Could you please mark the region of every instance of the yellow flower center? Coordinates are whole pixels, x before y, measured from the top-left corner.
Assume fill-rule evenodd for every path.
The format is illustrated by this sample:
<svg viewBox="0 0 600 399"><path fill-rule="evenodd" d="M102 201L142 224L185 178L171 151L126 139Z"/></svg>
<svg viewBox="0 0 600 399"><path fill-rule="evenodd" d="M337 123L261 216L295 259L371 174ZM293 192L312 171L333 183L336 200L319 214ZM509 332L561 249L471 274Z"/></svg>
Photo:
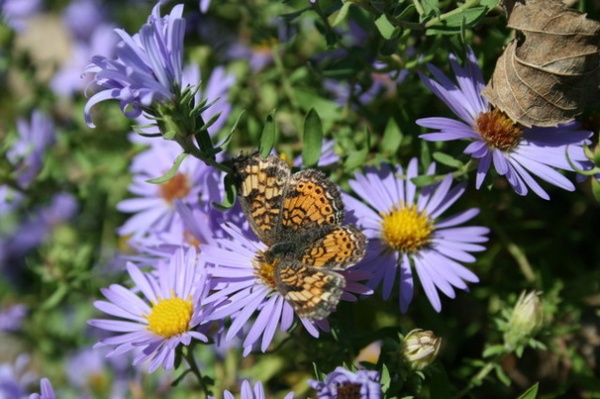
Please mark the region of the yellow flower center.
<svg viewBox="0 0 600 399"><path fill-rule="evenodd" d="M476 120L476 130L486 142L490 148L497 148L505 152L512 151L519 143L523 132L521 127L510 119L509 117L497 108L491 111L480 113Z"/></svg>
<svg viewBox="0 0 600 399"><path fill-rule="evenodd" d="M186 175L181 173L176 173L172 178L165 182L160 185L160 191L161 197L170 203L175 199L183 198L189 193L190 189L190 185Z"/></svg>
<svg viewBox="0 0 600 399"><path fill-rule="evenodd" d="M252 263L254 267L254 272L257 277L266 285L271 288L275 290L276 289L275 274L275 270L280 260L275 260L272 262L268 262L265 257L263 251L258 251L255 257L253 258Z"/></svg>
<svg viewBox="0 0 600 399"><path fill-rule="evenodd" d="M193 305L191 301L176 297L174 298L164 299L154 305L149 316L147 316L148 322L148 330L164 338L169 338L183 333L189 330L189 323L191 319L193 311Z"/></svg>
<svg viewBox="0 0 600 399"><path fill-rule="evenodd" d="M387 213L382 213L381 231L383 240L387 243L390 248L399 251L414 253L430 242L432 233L434 226L431 220L424 212L420 212L414 204L407 208L401 204L397 207L393 207L391 212Z"/></svg>

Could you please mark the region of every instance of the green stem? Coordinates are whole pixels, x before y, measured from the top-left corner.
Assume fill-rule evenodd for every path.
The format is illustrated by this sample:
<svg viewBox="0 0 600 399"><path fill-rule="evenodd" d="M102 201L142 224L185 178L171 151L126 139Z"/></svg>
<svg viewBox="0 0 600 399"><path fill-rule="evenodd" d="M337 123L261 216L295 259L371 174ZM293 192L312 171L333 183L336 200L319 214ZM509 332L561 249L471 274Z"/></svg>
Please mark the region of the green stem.
<svg viewBox="0 0 600 399"><path fill-rule="evenodd" d="M275 46L272 52L273 56L273 60L276 67L279 73L283 90L292 107L296 112L296 116L301 114L299 105L296 99L291 83L290 83L278 50L278 46ZM296 121L296 128L298 132L302 131L302 118L294 118Z"/></svg>
<svg viewBox="0 0 600 399"><path fill-rule="evenodd" d="M425 28L428 28L440 22L448 19L457 14L463 13L465 11L479 4L481 0L468 0L464 4L453 10L441 15L437 18L433 19L429 21L425 24Z"/></svg>
<svg viewBox="0 0 600 399"><path fill-rule="evenodd" d="M466 387L458 393L457 398L460 398L466 395L470 390L476 386L480 385L483 380L494 368L496 364L496 358L494 361L490 361L474 376Z"/></svg>
<svg viewBox="0 0 600 399"><path fill-rule="evenodd" d="M209 388L206 384L197 364L194 355L193 357L193 352L190 347L188 347L185 354L185 359L189 366L191 371L196 377L202 390L206 397L211 394Z"/></svg>
<svg viewBox="0 0 600 399"><path fill-rule="evenodd" d="M535 282L535 274L531 266L525 253L518 245L511 241L506 233L502 227L496 224L493 230L494 230L504 244L507 250L513 257L517 263L522 273L528 282Z"/></svg>
<svg viewBox="0 0 600 399"><path fill-rule="evenodd" d="M214 159L206 155L195 146L193 142L192 136L187 136L183 139L180 135L176 140L181 146L185 152L199 159L204 162L204 163L228 174L232 172L231 168L223 164L218 162Z"/></svg>

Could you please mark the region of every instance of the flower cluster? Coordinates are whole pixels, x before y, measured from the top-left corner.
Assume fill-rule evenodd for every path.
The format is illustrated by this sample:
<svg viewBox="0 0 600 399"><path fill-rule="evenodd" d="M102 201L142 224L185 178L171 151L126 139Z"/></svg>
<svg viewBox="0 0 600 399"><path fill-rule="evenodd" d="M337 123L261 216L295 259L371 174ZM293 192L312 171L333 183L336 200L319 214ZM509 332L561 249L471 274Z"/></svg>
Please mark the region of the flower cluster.
<svg viewBox="0 0 600 399"><path fill-rule="evenodd" d="M472 2L397 3L392 10L364 2L310 0L230 4L200 0L193 9L179 1L155 0L136 34L117 27L122 18L107 1L80 0L50 5L48 11L65 10L58 25L71 48L45 71L39 64L26 71L39 55L20 42L21 32L32 31L43 11L41 1L0 1L2 57L0 77L10 83L5 92L21 97L7 113L17 110L0 153L0 286L11 291L0 296L0 341L40 342L39 358L64 351L65 382L91 397L142 396L146 376L160 396L173 387L187 390L182 396L260 399L271 397L361 398L420 397L425 392L452 391L436 362L444 346L461 335L465 346L482 325L498 326L500 344L483 343L482 359L466 359L463 374L474 374L458 396L473 396L493 370L501 382L511 381L500 361L520 357L526 348L545 349L536 336L553 318L545 314L560 307L562 279L547 298L542 297L556 250L534 263L516 240L534 231L539 242L547 224L517 219L540 204L578 189L569 174L598 176L592 111L585 124L574 120L551 127L522 126L482 95L485 82L475 50L465 43L466 55L450 53L440 45L444 36L474 28L490 6ZM0 365L0 398L56 399L65 387L35 374L25 355ZM562 223L570 227L596 209L585 202L599 184L596 180ZM535 285L535 291L523 291L512 310L497 308L514 285ZM584 233L567 236L568 244L581 251ZM39 327L63 314L65 323L43 332ZM450 59L445 70L434 65L438 51ZM94 120L111 134L96 135L82 129L95 127ZM496 319L477 320L488 309L499 309ZM430 54L425 45L434 35L441 41ZM444 328L444 340L422 324ZM74 108L84 117L79 120L66 118ZM84 294L95 295L83 312ZM114 99L120 108L97 106ZM526 280L514 283L517 266ZM36 82L35 88L22 89L22 82ZM452 334L450 328L465 329L468 334ZM430 96L426 101L412 96L416 93Z"/></svg>

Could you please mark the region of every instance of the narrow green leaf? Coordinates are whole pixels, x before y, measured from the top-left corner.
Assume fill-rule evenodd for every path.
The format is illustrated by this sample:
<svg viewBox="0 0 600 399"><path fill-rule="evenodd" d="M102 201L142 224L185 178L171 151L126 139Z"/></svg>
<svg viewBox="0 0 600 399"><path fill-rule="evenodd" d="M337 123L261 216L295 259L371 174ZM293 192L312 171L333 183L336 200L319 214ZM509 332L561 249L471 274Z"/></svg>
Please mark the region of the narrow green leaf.
<svg viewBox="0 0 600 399"><path fill-rule="evenodd" d="M224 196L223 200L220 204L212 201L212 206L216 209L222 211L228 210L235 204L237 196L237 189L235 183L234 178L231 174L227 174L224 179Z"/></svg>
<svg viewBox="0 0 600 399"><path fill-rule="evenodd" d="M321 119L316 111L311 108L305 117L303 127L303 139L302 158L304 167L309 167L316 166L321 156L321 149L323 137L323 131Z"/></svg>
<svg viewBox="0 0 600 399"><path fill-rule="evenodd" d="M451 16L428 27L425 35L450 34L455 34L462 31L465 28L470 28L476 25L485 15L490 10L486 7L475 7Z"/></svg>
<svg viewBox="0 0 600 399"><path fill-rule="evenodd" d="M343 5L339 10L335 12L332 16L334 19L331 25L334 26L338 25L340 23L345 19L352 4L351 2L347 2L343 4Z"/></svg>
<svg viewBox="0 0 600 399"><path fill-rule="evenodd" d="M510 378L509 378L500 365L495 365L494 370L497 377L505 386L510 386L511 382Z"/></svg>
<svg viewBox="0 0 600 399"><path fill-rule="evenodd" d="M504 352L505 350L504 346L502 345L493 345L485 348L483 352L482 357L485 358L499 354Z"/></svg>
<svg viewBox="0 0 600 399"><path fill-rule="evenodd" d="M421 140L420 143L421 143L420 150L420 157L419 155L421 166L422 164L425 168L426 167L431 164L432 160L431 154L429 146L425 140Z"/></svg>
<svg viewBox="0 0 600 399"><path fill-rule="evenodd" d="M390 118L386 126L381 143L382 150L386 152L392 154L396 152L400 146L403 138L403 134L397 124L393 118Z"/></svg>
<svg viewBox="0 0 600 399"><path fill-rule="evenodd" d="M368 157L369 149L369 140L370 132L366 129L363 141L356 146L359 147L355 150L348 151L348 155L344 164L344 168L349 171L356 168L363 166Z"/></svg>
<svg viewBox="0 0 600 399"><path fill-rule="evenodd" d="M183 152L176 158L172 166L163 176L147 180L145 180L149 183L156 184L161 184L167 181L173 177L177 172L183 160L190 154Z"/></svg>
<svg viewBox="0 0 600 399"><path fill-rule="evenodd" d="M417 187L421 187L430 185L436 182L436 176L434 175L423 175L410 179Z"/></svg>
<svg viewBox="0 0 600 399"><path fill-rule="evenodd" d="M386 365L384 364L383 363L380 379L380 383L383 391L386 392L389 388L391 384L391 376L389 371Z"/></svg>
<svg viewBox="0 0 600 399"><path fill-rule="evenodd" d="M420 2L423 12L421 15L421 19L419 20L423 21L427 17L434 15L440 15L439 2L438 0L422 0Z"/></svg>
<svg viewBox="0 0 600 399"><path fill-rule="evenodd" d="M384 13L380 17L375 20L375 24L382 36L383 37L388 40L395 36L398 31L392 24L388 19Z"/></svg>
<svg viewBox="0 0 600 399"><path fill-rule="evenodd" d="M433 159L438 162L444 165L446 165L458 169L463 167L463 163L451 156L447 154L440 152L434 152L432 155Z"/></svg>
<svg viewBox="0 0 600 399"><path fill-rule="evenodd" d="M260 154L263 158L268 156L271 152L275 145L277 137L277 129L274 118L275 110L273 110L267 117L265 123L261 136L260 144L259 149Z"/></svg>
<svg viewBox="0 0 600 399"><path fill-rule="evenodd" d="M47 310L55 308L62 302L65 297L69 294L70 290L69 286L65 284L61 284L40 306L40 310Z"/></svg>
<svg viewBox="0 0 600 399"><path fill-rule="evenodd" d="M520 395L517 399L535 399L537 396L538 389L539 387L539 383L536 383L528 389L524 393Z"/></svg>

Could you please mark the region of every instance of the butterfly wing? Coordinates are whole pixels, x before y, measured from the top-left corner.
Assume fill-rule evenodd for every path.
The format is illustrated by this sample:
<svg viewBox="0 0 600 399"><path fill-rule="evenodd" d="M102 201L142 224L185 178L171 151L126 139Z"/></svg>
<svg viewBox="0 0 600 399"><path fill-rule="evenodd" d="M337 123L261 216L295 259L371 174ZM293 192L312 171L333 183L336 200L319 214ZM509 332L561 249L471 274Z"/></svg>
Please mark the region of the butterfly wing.
<svg viewBox="0 0 600 399"><path fill-rule="evenodd" d="M268 245L276 241L277 231L281 215L281 210L285 192L291 173L287 163L274 155L263 159L257 152L250 156L242 156L234 160L233 165L239 201L252 229L261 241Z"/></svg>
<svg viewBox="0 0 600 399"><path fill-rule="evenodd" d="M337 186L320 171L310 169L293 174L290 179L288 187L284 195L279 230L281 237L295 236L297 232L316 231L326 226L332 226L339 225L342 221L344 216L343 203Z"/></svg>
<svg viewBox="0 0 600 399"><path fill-rule="evenodd" d="M296 259L283 258L277 267L275 279L278 290L291 305L298 316L313 321L326 318L337 306L346 283L345 279L341 274L325 269L306 265Z"/></svg>
<svg viewBox="0 0 600 399"><path fill-rule="evenodd" d="M336 227L306 247L301 255L300 261L307 265L318 267L324 267L336 269L344 269L357 263L364 257L366 250L367 238L354 224Z"/></svg>

